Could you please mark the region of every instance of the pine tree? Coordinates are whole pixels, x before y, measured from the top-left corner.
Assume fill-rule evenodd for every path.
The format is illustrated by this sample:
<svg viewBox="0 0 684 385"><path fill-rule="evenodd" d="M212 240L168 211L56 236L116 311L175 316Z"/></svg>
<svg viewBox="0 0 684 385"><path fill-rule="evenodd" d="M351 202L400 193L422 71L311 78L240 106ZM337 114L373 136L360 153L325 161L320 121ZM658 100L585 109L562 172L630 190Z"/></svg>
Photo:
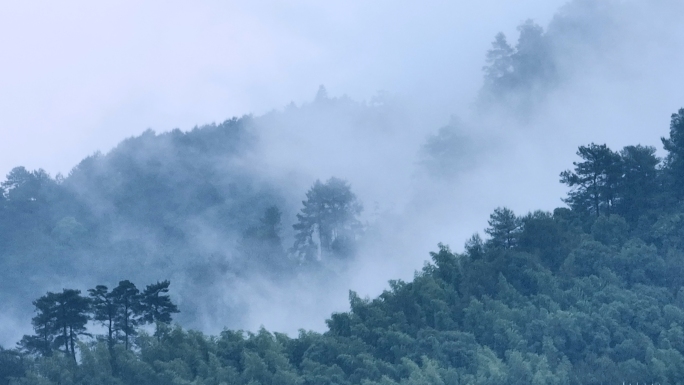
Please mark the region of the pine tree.
<svg viewBox="0 0 684 385"><path fill-rule="evenodd" d="M517 245L518 239L520 234L521 220L516 216L512 210L504 207L500 207L495 209L488 220L489 228L485 229L485 232L492 238L487 241L488 246L496 248L510 249Z"/></svg>
<svg viewBox="0 0 684 385"><path fill-rule="evenodd" d="M486 55L486 60L487 66L482 68L485 73L485 81L488 87L504 87L508 85L513 68L512 56L515 51L508 43L505 35L501 32L496 35L491 48Z"/></svg>
<svg viewBox="0 0 684 385"><path fill-rule="evenodd" d="M61 330L61 334L55 338L56 345L64 345L65 351L68 354L75 360L76 359L75 346L79 335L89 335L86 331L86 325L89 319L90 305L89 299L80 295L81 291L72 289L65 289L55 296L56 316L56 329Z"/></svg>
<svg viewBox="0 0 684 385"><path fill-rule="evenodd" d="M107 344L111 355L115 342L115 319L117 312L117 307L112 296L107 287L103 285L98 285L93 289L88 290L91 299L92 305L93 320L100 322L107 330Z"/></svg>
<svg viewBox="0 0 684 385"><path fill-rule="evenodd" d="M141 323L141 297L139 291L133 283L127 280L119 282L118 286L112 290L111 295L113 302L117 308L116 315L114 319L114 323L116 330L124 333L124 341L125 349L128 350L130 345L130 337L137 334L136 327Z"/></svg>
<svg viewBox="0 0 684 385"><path fill-rule="evenodd" d="M474 233L465 243L464 248L467 255L473 260L481 259L484 254L484 243L482 239L478 233Z"/></svg>
<svg viewBox="0 0 684 385"><path fill-rule="evenodd" d="M617 212L628 220L635 222L645 212L654 207L656 197L660 192L660 186L657 168L660 160L655 154L656 150L654 147L637 145L638 146L626 146L620 152L622 171L622 179L619 184L619 199L617 203Z"/></svg>
<svg viewBox="0 0 684 385"><path fill-rule="evenodd" d="M39 354L43 356L51 356L53 351L54 341L57 331L57 317L55 293L48 292L47 294L37 299L32 302L35 308L36 314L31 321L33 327L36 335L25 335L19 343L22 350L32 354Z"/></svg>
<svg viewBox="0 0 684 385"><path fill-rule="evenodd" d="M49 292L33 302L38 314L31 320L37 335L31 336L24 336L19 345L25 350L32 353L38 353L45 356L51 355L53 347L63 346L65 354L76 360L75 346L79 336L84 335L89 335L86 331L86 325L89 319L90 301L80 295L80 290L65 289L60 293Z"/></svg>
<svg viewBox="0 0 684 385"><path fill-rule="evenodd" d="M170 281L166 280L151 285L147 285L141 296L142 314L142 321L148 323L162 323L167 324L172 321L172 314L180 312L177 307L171 300L170 296L166 294L169 290ZM155 333L159 338L159 327Z"/></svg>
<svg viewBox="0 0 684 385"><path fill-rule="evenodd" d="M618 198L618 188L622 172L620 156L605 145L597 145L592 143L587 146L580 146L576 154L585 161L581 162L572 162L575 167L574 171L567 170L560 173L560 181L573 189L568 193L568 198L563 200L579 212L591 213L597 216L604 214L610 214Z"/></svg>
<svg viewBox="0 0 684 385"><path fill-rule="evenodd" d="M352 251L354 242L361 230L361 224L357 218L363 208L352 192L348 183L340 179L332 177L325 184L317 180L314 185L306 194L307 199L302 202L304 206L297 215L298 223L292 226L296 232L295 237L295 243L291 251L297 255L301 260L308 261L319 259L322 255L333 255L342 256L349 255Z"/></svg>

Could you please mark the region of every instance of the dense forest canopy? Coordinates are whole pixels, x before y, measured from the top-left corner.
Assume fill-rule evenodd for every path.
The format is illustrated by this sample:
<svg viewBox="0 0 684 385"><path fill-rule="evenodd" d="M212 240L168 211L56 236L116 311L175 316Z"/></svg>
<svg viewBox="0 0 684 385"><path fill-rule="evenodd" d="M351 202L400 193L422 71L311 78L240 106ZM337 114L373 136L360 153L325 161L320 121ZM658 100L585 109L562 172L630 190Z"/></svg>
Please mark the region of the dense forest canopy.
<svg viewBox="0 0 684 385"><path fill-rule="evenodd" d="M15 167L1 184L0 219L0 270L3 301L18 309L45 290L77 278L84 288L102 283L114 284L124 278L136 281L173 279L183 286L176 291L185 309L180 320L200 319L203 311L193 299L224 288L211 283L224 281L230 286L236 276L263 276L276 282L290 279L304 269L317 269L333 258L337 263L352 257L354 246L363 233L359 218L362 208L347 182L337 178L311 182L311 191L295 193L245 165L258 140L253 126L255 118L247 116L183 132L177 130L157 135L149 130L137 137L127 139L107 154L97 153L83 160L66 176L52 177L42 170L31 171L21 167ZM239 311L230 311L230 317L239 321ZM27 277L34 285L22 284Z"/></svg>
<svg viewBox="0 0 684 385"><path fill-rule="evenodd" d="M141 295L130 281L122 281L110 293L104 285L90 290L90 301L73 289L48 294L34 301L37 313L32 322L37 335L24 337L19 349L0 351L4 383L219 384L223 383L258 384L568 384L643 382L679 385L684 377L684 246L680 220L684 217L679 188L683 175L676 170L684 108L672 115L669 136L661 139L668 154L664 160L657 159L652 148L637 145L615 152L604 145L580 146L573 168L560 173L560 181L570 188L566 201L571 208L558 208L552 212L538 211L519 216L504 206L492 211L484 239L477 234L467 241L464 253L456 253L442 244L412 281L390 280L390 288L373 300L349 292L350 311L331 314L324 333L301 331L297 338L264 330L249 332L226 330L214 337L168 325L176 306L158 295L168 289L169 281L149 285ZM329 229L342 218L354 218L353 197L344 181L333 179L325 183L317 182L307 196L297 229L310 235L309 223ZM112 319L114 331L97 338L78 342L78 335L87 335L85 324L89 318L102 322ZM340 205L317 205L317 195L326 188L341 189ZM649 182L649 195L637 194L642 203L634 205L634 191ZM267 229L279 217L271 209L261 221ZM137 326L145 322L157 322L153 337ZM319 235L320 247L333 247L329 234ZM108 298L119 308L108 319ZM136 304L127 310L124 298L135 298ZM349 216L334 214L345 206ZM315 207L331 207L328 211L311 211ZM153 312L155 302L165 310Z"/></svg>

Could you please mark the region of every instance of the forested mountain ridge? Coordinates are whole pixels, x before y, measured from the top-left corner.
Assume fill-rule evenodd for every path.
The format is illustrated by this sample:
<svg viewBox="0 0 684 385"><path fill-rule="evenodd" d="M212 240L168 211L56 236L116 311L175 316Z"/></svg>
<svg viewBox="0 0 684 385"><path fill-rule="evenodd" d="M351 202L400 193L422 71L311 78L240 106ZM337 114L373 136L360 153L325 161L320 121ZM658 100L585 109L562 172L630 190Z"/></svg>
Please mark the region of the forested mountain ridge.
<svg viewBox="0 0 684 385"><path fill-rule="evenodd" d="M19 318L30 318L30 312L22 305L45 292L62 287L75 287L82 290L100 284L113 285L124 279L139 282L171 279L174 283L172 291L183 311L178 318L182 324L199 326L204 318L221 319L222 324L244 324L246 298L225 299L225 293L261 280L274 284L302 279L317 279L327 262L343 265L353 257L354 243L361 237L362 227L358 217L362 207L346 181L335 178L318 181L294 174L285 182L265 172L259 163L262 129L286 119L293 125L308 120L322 108L332 112L317 120L325 122L337 114L345 114L357 123L383 127L379 108L343 99L326 97L309 104L256 118L247 116L182 132L178 130L157 134L150 130L122 142L107 154L97 153L84 159L66 176L51 177L43 170L29 171L22 167L14 168L2 183L0 202L0 298ZM322 216L320 205L338 205L338 210ZM306 201L310 208L296 215ZM305 184L311 185L308 199Z"/></svg>
<svg viewBox="0 0 684 385"><path fill-rule="evenodd" d="M12 303L17 296L16 289L35 290L35 286L17 284L16 280L26 276L38 286L49 287L54 282L87 276L95 280L114 281L122 278L141 279L152 269L160 270L167 278L175 270L205 263L199 256L209 254L239 239L241 232L255 223L268 207L281 204L282 198L275 188L255 178L234 162L249 148L251 139L246 128L250 119L246 117L181 133L178 129L158 136L150 130L138 137L127 139L106 155L96 154L85 159L65 177L52 178L41 170L29 171L21 167L15 168L2 184L3 194L0 244L5 301ZM225 238L212 243L196 239L197 226L213 228ZM19 298L25 298L27 293L19 293ZM180 258L180 254L196 256Z"/></svg>
<svg viewBox="0 0 684 385"><path fill-rule="evenodd" d="M443 244L411 282L390 281L390 289L371 301L350 292L351 311L331 314L325 334L301 331L297 339L263 329L257 333L226 330L214 337L161 324L156 337L140 334L134 352L121 349L110 352L102 342L81 343L78 363L67 355L55 354L50 357L28 357L13 351L2 351L3 368L13 383L212 384L531 384L604 384L628 382L679 384L684 380L684 249L680 223L684 215L678 186L684 178L681 168L684 153L684 108L672 115L669 138L662 139L667 155L662 162L654 156L654 148L630 145L618 153L603 145L580 146L574 168L560 173L561 181L572 188L566 200L571 208L558 208L551 213L538 211L520 217L508 208L497 208L490 216L485 239L476 234L466 242L464 254L455 253ZM635 207L629 197L640 182L649 181L649 195L637 194L645 200Z"/></svg>
<svg viewBox="0 0 684 385"><path fill-rule="evenodd" d="M384 292L371 300L349 292L350 311L329 313L326 328L286 335L278 327L238 329L261 291L271 296L251 320L250 327L285 315L284 308L310 318L302 303L328 310L330 284L355 258L356 247L369 239L356 191L371 186L389 186L374 196L389 198L397 191L449 200L465 187L484 196L488 192L462 178L467 171L482 179L496 179L506 172L519 178L505 179L526 186L509 151L495 175L478 166L514 137L546 142L512 121L528 121L576 73L595 67L584 65L644 31L623 35L626 17L620 21L619 2L576 1L563 8L545 31L532 21L522 23L515 46L498 34L487 57L481 100L485 113L461 126L457 118L425 140L433 125L423 128L382 97L366 103L328 96L323 87L312 103L196 128L190 132L146 133L125 141L109 153L90 156L65 177L17 167L0 186L0 321L12 320L0 334L28 335L16 348L0 349L0 384L557 384L684 383L683 205L683 109L672 116L669 137L662 140L666 157L659 160L654 147L635 145L616 150L595 142L579 147L575 164L558 167L560 181L569 188L565 207L518 216L508 207L495 208L482 237L477 233L466 241L463 253L442 244L413 279L393 280ZM107 329L107 301L116 297L107 289L133 293L136 281L172 284L170 296L178 305L177 325L140 316L150 312L141 305L132 326L120 314ZM364 256L380 260L350 273L373 278L401 263L404 250L399 238L418 238L411 230L421 227L440 235L455 229L429 217L441 206L411 205L401 221L415 223L380 241ZM54 315L54 305L94 287L91 301L75 301L81 308L71 333L63 331L64 319ZM505 119L494 122L511 135L487 138L487 119L504 111ZM610 59L602 63L610 74L621 72L630 61ZM538 125L551 137L578 122ZM350 184L339 178L362 175L371 182ZM42 352L29 344L46 331ZM606 123L591 116L592 129ZM366 198L366 212L377 202ZM462 222L461 211L447 211Z"/></svg>
<svg viewBox="0 0 684 385"><path fill-rule="evenodd" d="M355 182L355 194L363 186L392 186L392 192L414 189L413 176L426 172L436 179L456 179L465 172L478 166L492 142L468 134L455 120L425 140L432 127L424 128L404 112L405 106L395 105L382 93L368 102L356 102L346 97L331 98L323 87L312 102L255 117L247 116L196 128L188 132L177 130L158 134L150 130L126 140L111 151L86 158L65 176L49 174L42 170L13 169L0 189L0 300L16 309L45 292L80 279L83 289L105 281L111 285L125 278L138 282L172 279L184 311L179 322L190 322L215 309L245 310L241 299L227 299L218 306L188 300L211 291L218 298L226 287L207 286L207 281L228 282L253 274L278 276L291 274L294 253L301 257L303 249L293 250L296 234L293 226L308 188L318 180L364 174L364 183ZM532 22L522 23L516 45L509 45L502 34L495 39L487 58L483 94L526 99L545 94L536 92L539 84L557 85L561 78L567 81L567 65L561 54L570 46L589 44L598 32L586 29L594 4L573 1L556 16L546 31ZM385 202L390 188L373 190L374 196L366 200L367 209L381 204L400 206L403 202ZM229 317L238 324L241 311L231 311L227 314L208 314L215 319ZM264 225L270 209L276 208L281 222ZM371 161L382 173L356 173ZM600 6L596 18L606 18L609 13ZM279 256L275 258L245 257L249 254ZM266 243L254 239L270 234ZM541 71L536 64L553 69ZM270 251L260 245L270 243Z"/></svg>

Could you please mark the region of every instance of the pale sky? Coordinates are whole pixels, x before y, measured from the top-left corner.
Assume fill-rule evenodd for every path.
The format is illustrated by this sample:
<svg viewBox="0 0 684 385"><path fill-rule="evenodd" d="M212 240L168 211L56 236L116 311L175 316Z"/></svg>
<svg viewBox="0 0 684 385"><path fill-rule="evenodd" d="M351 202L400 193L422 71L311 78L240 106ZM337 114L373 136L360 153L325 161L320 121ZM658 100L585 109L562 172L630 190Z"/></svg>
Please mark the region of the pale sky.
<svg viewBox="0 0 684 385"><path fill-rule="evenodd" d="M183 129L250 113L260 114L293 102L297 104L311 100L320 84L324 84L332 96L348 95L358 100L367 100L381 90L416 99L418 105L438 107L446 114L470 102L480 83L484 55L498 30L514 35L516 26L529 17L545 26L564 0L479 1L394 1L374 1L192 1L63 1L57 2L5 1L0 4L0 129L0 175L4 176L13 167L44 168L54 176L57 172L67 173L79 160L98 150L106 152L123 139L151 128L160 133L177 127Z"/></svg>

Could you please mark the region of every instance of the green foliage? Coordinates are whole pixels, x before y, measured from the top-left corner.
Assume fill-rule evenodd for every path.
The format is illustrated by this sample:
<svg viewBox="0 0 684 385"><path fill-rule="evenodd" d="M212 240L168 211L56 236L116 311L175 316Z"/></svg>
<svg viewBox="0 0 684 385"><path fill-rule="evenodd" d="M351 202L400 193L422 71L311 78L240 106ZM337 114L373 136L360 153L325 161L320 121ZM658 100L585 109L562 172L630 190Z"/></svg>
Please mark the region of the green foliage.
<svg viewBox="0 0 684 385"><path fill-rule="evenodd" d="M262 329L255 333L225 330L217 338L160 323L153 338L140 330L135 351L117 343L112 349L104 342L79 345L80 357L78 364L58 351L48 357L25 357L28 363L16 383L29 384L302 384L545 384L616 383L629 380L628 376L652 378L664 384L677 382L684 371L684 293L681 281L670 279L672 268L683 264L675 254L678 246L658 247L631 236L626 219L615 215L596 218L590 233L583 233L571 212L560 209L551 214L539 211L519 218L501 208L490 224L492 229L508 220L516 225L515 242L474 246L466 255L458 255L442 244L431 256L432 260L410 282L391 281L388 289L375 299L364 299L350 292L350 311L333 314L327 322L329 330L322 334L302 331L296 339ZM100 285L90 291L94 309L106 310L110 292ZM160 299L168 283L160 281L144 290ZM139 296L130 282L122 281L120 291ZM506 240L506 231L490 234Z"/></svg>
<svg viewBox="0 0 684 385"><path fill-rule="evenodd" d="M167 280L153 284L147 285L140 298L142 311L142 321L149 323L169 323L173 320L171 314L179 312L177 306L171 302L170 296L167 294L169 290L170 281Z"/></svg>
<svg viewBox="0 0 684 385"><path fill-rule="evenodd" d="M591 233L594 239L606 245L613 246L620 246L629 238L629 226L625 219L617 215L613 214L608 216L604 215L597 218L593 224L591 229Z"/></svg>
<svg viewBox="0 0 684 385"><path fill-rule="evenodd" d="M352 192L347 182L337 178L331 178L323 184L318 179L306 194L307 199L302 202L303 207L297 216L298 222L292 227L296 232L294 245L291 250L301 261L316 261L327 255L340 256L348 256L353 253L354 244L361 231L361 225L357 218L362 210L362 206Z"/></svg>
<svg viewBox="0 0 684 385"><path fill-rule="evenodd" d="M521 225L520 219L510 209L498 207L490 216L488 221L489 227L484 231L492 238L487 241L487 245L494 248L510 249L517 246Z"/></svg>
<svg viewBox="0 0 684 385"><path fill-rule="evenodd" d="M525 216L521 219L522 225L522 229L519 236L518 245L520 250L524 251L537 256L544 265L553 271L557 271L572 249L577 246L580 230L578 229L564 217L562 209L557 209L553 214L541 211L536 211Z"/></svg>
<svg viewBox="0 0 684 385"><path fill-rule="evenodd" d="M137 334L136 327L142 322L142 310L140 293L133 283L127 280L119 282L118 286L112 289L111 296L113 302L117 310L114 316L113 323L117 331L121 331L124 335L124 345L126 350L129 350L130 337Z"/></svg>
<svg viewBox="0 0 684 385"><path fill-rule="evenodd" d="M659 172L658 167L661 160L655 156L656 149L654 147L637 145L638 146L626 146L620 152L623 175L619 184L619 200L617 206L617 212L629 221L635 222L643 215L657 207L657 200L662 191Z"/></svg>
<svg viewBox="0 0 684 385"><path fill-rule="evenodd" d="M0 385L8 385L12 378L24 377L26 370L24 360L19 353L15 351L7 350L0 346Z"/></svg>
<svg viewBox="0 0 684 385"><path fill-rule="evenodd" d="M36 335L23 337L19 344L24 351L34 354L40 354L44 356L51 356L53 349L63 347L62 352L76 360L76 353L75 348L79 335L86 335L86 325L90 317L90 300L80 295L80 290L65 289L60 293L49 292L33 302L37 314L33 317L32 322Z"/></svg>
<svg viewBox="0 0 684 385"><path fill-rule="evenodd" d="M113 349L115 341L115 334L117 330L115 324L115 319L118 309L118 305L114 300L111 293L105 285L98 285L93 289L88 290L91 301L92 319L100 323L107 328L107 344L110 350Z"/></svg>
<svg viewBox="0 0 684 385"><path fill-rule="evenodd" d="M63 345L65 352L75 360L76 358L76 344L79 335L89 335L86 332L86 325L89 319L90 303L88 299L80 295L80 290L69 289L65 289L60 293L54 295L54 316L56 336L54 342L57 345Z"/></svg>
<svg viewBox="0 0 684 385"><path fill-rule="evenodd" d="M127 279L111 290L101 284L90 290L88 299L72 288L46 294L33 302L36 312L31 322L36 334L22 339L19 350L0 350L0 382L14 384L287 384L298 385L321 384L409 385L418 384L574 384L648 381L677 385L684 376L684 239L681 226L684 215L676 186L681 111L673 117L671 137L664 141L669 155L661 169L651 147L629 146L617 154L604 145L582 146L577 154L584 160L560 176L572 189L566 201L571 208L557 208L553 213L537 211L518 218L509 208L497 208L489 219L486 243L477 235L468 240L462 255L441 244L411 281L390 280L388 289L372 300L349 292L350 311L331 314L325 333L301 331L295 338L261 329L256 332L225 330L215 337L169 325L177 309L168 296L169 280L148 285L142 293ZM318 182L310 189L294 230L299 231L295 251L311 259L312 245L328 254L339 253L335 241L356 237L360 207L346 182L333 178L324 184ZM42 173L15 168L3 185L2 209L29 223L37 211L51 224L44 229L45 240L61 239L61 247L69 248L80 225L89 232L94 228L86 219L45 211L50 191L60 185ZM260 239L278 249L280 210L270 206L253 229L244 233L246 240ZM108 335L83 342L88 319L103 324ZM528 24L526 43L533 44L541 32ZM152 337L138 326L154 322L157 328ZM656 192L648 192L647 185L656 183ZM519 43L516 54L527 49Z"/></svg>
<svg viewBox="0 0 684 385"><path fill-rule="evenodd" d="M484 253L484 242L478 233L473 234L465 243L464 248L466 253L470 258L475 260L483 257Z"/></svg>
<svg viewBox="0 0 684 385"><path fill-rule="evenodd" d="M560 181L572 188L565 201L576 211L589 213L598 217L602 214L610 214L616 202L617 196L616 188L621 174L620 159L619 154L612 152L605 144L599 145L592 143L587 146L580 146L576 154L583 159L583 162L573 162L574 171L566 170L560 174Z"/></svg>
<svg viewBox="0 0 684 385"><path fill-rule="evenodd" d="M272 180L266 180L244 166L245 154L253 148L256 138L251 127L254 119L248 116L183 132L176 130L158 134L149 130L139 136L127 139L106 154L96 153L80 162L66 177L49 175L44 171L16 167L0 183L0 286L6 306L25 310L19 315L30 319L32 310L24 305L49 290L55 282L83 281L84 276L89 277L84 283L117 282L123 277L142 282L183 274L191 276L184 283L185 291L173 294L189 300L206 291L205 279L196 279L193 274L212 279L203 271L248 274L261 271L266 266L283 273L295 268L294 264L272 264L274 260L285 261L284 251L273 252L273 236L257 237L248 254L233 253L233 247L250 227L262 225L258 220L271 206L283 207L283 218L293 217L295 208L283 204L294 199L289 190ZM217 236L210 246L197 234L213 231ZM35 284L26 285L25 280L29 275Z"/></svg>

